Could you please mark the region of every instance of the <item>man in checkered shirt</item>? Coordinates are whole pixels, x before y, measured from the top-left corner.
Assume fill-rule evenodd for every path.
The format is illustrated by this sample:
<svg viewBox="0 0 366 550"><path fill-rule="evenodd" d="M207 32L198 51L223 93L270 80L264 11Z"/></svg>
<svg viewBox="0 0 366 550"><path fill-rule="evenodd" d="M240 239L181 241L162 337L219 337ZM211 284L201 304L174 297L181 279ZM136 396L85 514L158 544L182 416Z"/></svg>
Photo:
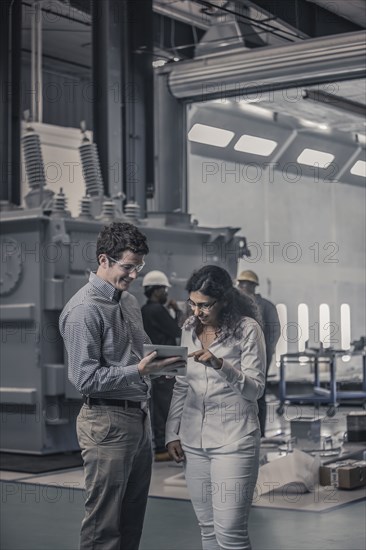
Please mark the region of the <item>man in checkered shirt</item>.
<svg viewBox="0 0 366 550"><path fill-rule="evenodd" d="M84 403L77 418L77 434L83 457L86 489L85 514L81 529L80 550L138 550L146 507L151 474L152 454L150 420L147 402L150 395L150 381L148 375L170 365L179 366L183 363L178 357L156 360L156 351L143 359L143 344L151 342L144 331L138 301L128 291L130 285L144 266L144 257L149 251L145 236L133 225L126 223L113 223L101 230L97 242L98 270L90 275L89 282L74 295L63 309L59 320L60 330L67 350L69 379L82 395Z"/></svg>

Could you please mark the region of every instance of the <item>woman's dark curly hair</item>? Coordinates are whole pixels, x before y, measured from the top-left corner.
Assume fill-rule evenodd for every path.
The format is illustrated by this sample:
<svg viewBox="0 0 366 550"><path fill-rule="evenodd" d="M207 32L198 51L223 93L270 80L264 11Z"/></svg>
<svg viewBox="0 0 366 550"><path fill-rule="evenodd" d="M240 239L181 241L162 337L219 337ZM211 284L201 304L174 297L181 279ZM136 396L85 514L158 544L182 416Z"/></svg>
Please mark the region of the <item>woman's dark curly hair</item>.
<svg viewBox="0 0 366 550"><path fill-rule="evenodd" d="M146 240L146 236L140 232L138 228L129 223L113 222L113 223L103 228L99 235L97 240L96 251L97 260L99 264L99 257L102 253L114 259L118 259L124 251L129 250L136 254L143 255L148 254L149 250Z"/></svg>
<svg viewBox="0 0 366 550"><path fill-rule="evenodd" d="M219 312L218 322L219 328L218 336L219 340L224 340L230 337L239 338L242 333L242 323L243 317L249 317L255 320L261 325L262 321L258 307L255 301L250 297L241 293L234 286L230 274L223 268L213 265L208 265L194 272L189 279L186 285L187 292L200 292L205 295L215 299L223 305ZM186 321L186 328L195 328L198 335L202 332L203 326L198 318L192 316Z"/></svg>

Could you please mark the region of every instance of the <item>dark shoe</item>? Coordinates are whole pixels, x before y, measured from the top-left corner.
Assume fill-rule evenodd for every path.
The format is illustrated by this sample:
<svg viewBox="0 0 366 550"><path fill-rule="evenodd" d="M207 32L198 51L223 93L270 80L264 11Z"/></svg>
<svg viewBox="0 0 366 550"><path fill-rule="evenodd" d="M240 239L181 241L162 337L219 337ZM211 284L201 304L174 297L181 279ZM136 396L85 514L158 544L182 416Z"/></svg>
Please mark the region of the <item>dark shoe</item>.
<svg viewBox="0 0 366 550"><path fill-rule="evenodd" d="M155 462L162 462L171 461L172 459L169 454L168 451L164 451L162 452L156 452L155 455Z"/></svg>

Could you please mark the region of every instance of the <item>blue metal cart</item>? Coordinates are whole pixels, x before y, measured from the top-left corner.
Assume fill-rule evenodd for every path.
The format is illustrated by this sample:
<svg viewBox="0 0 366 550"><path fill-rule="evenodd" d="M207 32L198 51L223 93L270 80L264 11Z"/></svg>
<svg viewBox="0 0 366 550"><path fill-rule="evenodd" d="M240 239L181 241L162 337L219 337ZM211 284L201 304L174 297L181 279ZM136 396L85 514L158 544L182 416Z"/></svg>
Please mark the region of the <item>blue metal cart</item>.
<svg viewBox="0 0 366 550"><path fill-rule="evenodd" d="M303 352L283 354L280 359L279 405L276 411L281 417L283 413L285 403L312 403L318 406L325 404L329 405L326 414L330 417L335 416L338 405L338 401L344 399L355 399L364 401L363 405L366 409L366 356L365 351L358 352L354 352L352 356L362 355L362 389L359 391L347 391L337 390L336 369L336 360L337 356L347 354L342 350L323 350L314 351L308 350ZM300 358L306 358L306 363L312 365L314 373L314 381L313 392L310 394L287 394L286 373L286 365L293 363L301 364ZM329 363L329 389L320 386L319 364Z"/></svg>

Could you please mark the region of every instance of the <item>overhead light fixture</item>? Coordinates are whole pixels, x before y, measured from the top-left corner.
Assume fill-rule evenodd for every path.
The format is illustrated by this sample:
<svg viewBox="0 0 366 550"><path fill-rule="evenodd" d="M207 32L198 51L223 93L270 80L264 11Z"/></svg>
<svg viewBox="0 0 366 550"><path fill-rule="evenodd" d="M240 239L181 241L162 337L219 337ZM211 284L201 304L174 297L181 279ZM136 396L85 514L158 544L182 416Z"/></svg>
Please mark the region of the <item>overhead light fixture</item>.
<svg viewBox="0 0 366 550"><path fill-rule="evenodd" d="M274 116L274 115L273 111L264 108L247 102L240 102L240 106L243 110L249 114L256 115L267 118L273 120Z"/></svg>
<svg viewBox="0 0 366 550"><path fill-rule="evenodd" d="M305 89L304 92L303 99L312 101L350 113L355 114L366 118L366 107L364 104L342 97L319 90Z"/></svg>
<svg viewBox="0 0 366 550"><path fill-rule="evenodd" d="M230 142L234 136L234 132L220 128L215 127L196 123L191 129L188 134L188 139L191 141L222 148L226 147Z"/></svg>
<svg viewBox="0 0 366 550"><path fill-rule="evenodd" d="M263 100L259 97L252 97L254 98L249 97L245 99L240 99L239 102L240 105L244 104L257 103Z"/></svg>
<svg viewBox="0 0 366 550"><path fill-rule="evenodd" d="M252 25L249 16L249 7L240 6L240 13L235 13L222 7L214 6L216 11L215 16L216 21L211 24L204 35L195 46L195 57L208 56L216 53L229 52L233 50L247 50L255 46L265 46L266 42L262 38L261 33L256 24ZM204 4L210 4L207 2L200 2ZM221 3L226 4L226 2L218 2Z"/></svg>
<svg viewBox="0 0 366 550"><path fill-rule="evenodd" d="M303 126L312 127L317 127L318 125L319 124L312 121L305 119L300 118L299 120L300 122Z"/></svg>
<svg viewBox="0 0 366 550"><path fill-rule="evenodd" d="M152 63L153 68L158 68L164 66L167 62L167 60L161 59L156 59L158 60L154 60Z"/></svg>
<svg viewBox="0 0 366 550"><path fill-rule="evenodd" d="M241 107L249 104L258 103L262 101L262 98L256 97L240 98L242 99L234 98L228 98L224 96L218 99L211 100L210 103L219 104L223 104L238 105ZM266 113L272 113L272 111L268 111L265 109L262 110Z"/></svg>
<svg viewBox="0 0 366 550"><path fill-rule="evenodd" d="M302 152L297 159L298 163L302 164L321 168L326 169L331 163L334 160L335 156L329 153L312 149L305 148Z"/></svg>
<svg viewBox="0 0 366 550"><path fill-rule="evenodd" d="M362 145L366 145L366 135L358 133L356 135L356 142Z"/></svg>
<svg viewBox="0 0 366 550"><path fill-rule="evenodd" d="M255 136L244 134L246 135L242 135L233 148L237 151L258 155L263 156L269 156L274 151L277 146L277 142L275 141L262 138Z"/></svg>
<svg viewBox="0 0 366 550"><path fill-rule="evenodd" d="M324 123L320 123L312 121L305 119L299 119L300 123L304 126L321 129L322 130L329 130L329 126L328 125Z"/></svg>
<svg viewBox="0 0 366 550"><path fill-rule="evenodd" d="M366 162L364 161L358 160L353 166L350 171L351 174L354 175L366 178Z"/></svg>

